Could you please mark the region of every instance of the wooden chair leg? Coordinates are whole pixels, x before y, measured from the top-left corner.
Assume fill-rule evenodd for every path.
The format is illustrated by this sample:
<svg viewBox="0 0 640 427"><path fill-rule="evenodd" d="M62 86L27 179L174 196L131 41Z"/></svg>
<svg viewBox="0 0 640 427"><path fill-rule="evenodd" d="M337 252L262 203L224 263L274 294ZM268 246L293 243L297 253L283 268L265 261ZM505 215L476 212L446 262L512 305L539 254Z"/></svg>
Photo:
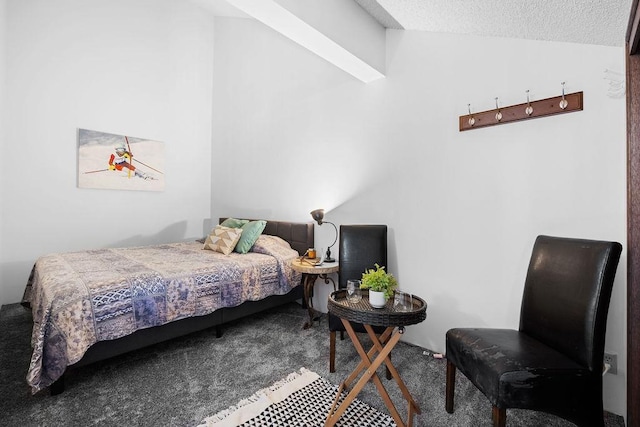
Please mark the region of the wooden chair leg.
<svg viewBox="0 0 640 427"><path fill-rule="evenodd" d="M445 408L447 413L453 413L454 394L455 388L455 380L456 368L454 364L447 359L446 372L446 397Z"/></svg>
<svg viewBox="0 0 640 427"><path fill-rule="evenodd" d="M570 421L581 427L605 427L604 418L604 414L601 394L597 394L599 395L593 399L589 399L592 403L586 403L580 407Z"/></svg>
<svg viewBox="0 0 640 427"><path fill-rule="evenodd" d="M506 409L493 406L492 409L492 414L493 426L496 427L505 427L506 425Z"/></svg>
<svg viewBox="0 0 640 427"><path fill-rule="evenodd" d="M65 375L63 372L63 375L57 380L52 384L49 387L50 395L53 396L58 395L64 392L65 388Z"/></svg>
<svg viewBox="0 0 640 427"><path fill-rule="evenodd" d="M388 366L385 365L386 371L386 378L387 380L391 380L393 378L391 373L388 367ZM391 353L389 353L389 359L391 359Z"/></svg>
<svg viewBox="0 0 640 427"><path fill-rule="evenodd" d="M329 354L330 359L329 364L330 364L329 371L331 373L335 372L335 359L336 337L336 332L334 331L330 331L330 356Z"/></svg>

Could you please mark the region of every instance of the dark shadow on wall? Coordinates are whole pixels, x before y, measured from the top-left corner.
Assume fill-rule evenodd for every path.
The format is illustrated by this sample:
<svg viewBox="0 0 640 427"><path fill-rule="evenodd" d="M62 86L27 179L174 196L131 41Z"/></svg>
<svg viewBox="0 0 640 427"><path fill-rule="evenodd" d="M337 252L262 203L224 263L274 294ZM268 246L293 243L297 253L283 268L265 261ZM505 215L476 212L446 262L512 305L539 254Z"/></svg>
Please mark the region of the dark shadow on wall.
<svg viewBox="0 0 640 427"><path fill-rule="evenodd" d="M150 235L135 235L108 245L107 247L114 248L123 247L142 246L158 244L179 242L185 240L187 225L186 220L169 225L157 233Z"/></svg>

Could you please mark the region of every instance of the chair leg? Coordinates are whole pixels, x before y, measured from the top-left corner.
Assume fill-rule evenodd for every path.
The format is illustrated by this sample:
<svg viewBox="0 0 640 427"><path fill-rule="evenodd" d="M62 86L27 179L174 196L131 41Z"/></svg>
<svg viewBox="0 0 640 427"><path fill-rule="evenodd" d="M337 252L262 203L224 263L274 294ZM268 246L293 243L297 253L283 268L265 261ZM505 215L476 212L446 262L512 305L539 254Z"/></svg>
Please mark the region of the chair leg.
<svg viewBox="0 0 640 427"><path fill-rule="evenodd" d="M344 340L344 331L341 330L340 333L340 340Z"/></svg>
<svg viewBox="0 0 640 427"><path fill-rule="evenodd" d="M393 377L388 367L385 363L386 373L386 378L387 380L391 380ZM390 352L388 356L391 361L391 354Z"/></svg>
<svg viewBox="0 0 640 427"><path fill-rule="evenodd" d="M51 396L59 395L60 394L64 392L65 388L65 374L63 374L60 378L53 383L49 388Z"/></svg>
<svg viewBox="0 0 640 427"><path fill-rule="evenodd" d="M455 388L455 382L456 366L451 362L447 359L446 372L446 397L445 408L447 413L453 413L454 394Z"/></svg>
<svg viewBox="0 0 640 427"><path fill-rule="evenodd" d="M580 427L605 427L604 419L604 415L601 389L599 389L599 394L592 399L585 399L585 403L580 406L579 410L570 417L567 417L568 420L573 422Z"/></svg>
<svg viewBox="0 0 640 427"><path fill-rule="evenodd" d="M334 331L330 331L330 358L329 365L330 363L329 372L331 373L335 372L335 359L336 337L336 332Z"/></svg>
<svg viewBox="0 0 640 427"><path fill-rule="evenodd" d="M506 409L504 408L499 408L493 405L492 410L492 414L493 426L496 427L505 427L506 425Z"/></svg>

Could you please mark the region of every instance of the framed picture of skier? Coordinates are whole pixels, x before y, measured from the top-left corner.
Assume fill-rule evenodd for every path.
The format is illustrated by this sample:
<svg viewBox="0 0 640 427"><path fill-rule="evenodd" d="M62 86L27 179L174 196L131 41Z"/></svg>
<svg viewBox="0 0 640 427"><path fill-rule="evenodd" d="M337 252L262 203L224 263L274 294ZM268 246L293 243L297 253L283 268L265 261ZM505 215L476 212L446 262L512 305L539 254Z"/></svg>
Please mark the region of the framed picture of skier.
<svg viewBox="0 0 640 427"><path fill-rule="evenodd" d="M78 187L85 188L156 191L164 191L164 164L165 160L164 143L157 141L125 135L120 135L85 129L78 129Z"/></svg>

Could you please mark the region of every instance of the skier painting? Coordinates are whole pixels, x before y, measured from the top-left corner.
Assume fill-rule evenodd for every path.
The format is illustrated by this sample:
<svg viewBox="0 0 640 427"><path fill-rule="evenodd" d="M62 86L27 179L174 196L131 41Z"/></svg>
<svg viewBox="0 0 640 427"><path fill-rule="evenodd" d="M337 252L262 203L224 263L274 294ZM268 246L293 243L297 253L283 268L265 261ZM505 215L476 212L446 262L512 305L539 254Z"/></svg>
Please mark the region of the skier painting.
<svg viewBox="0 0 640 427"><path fill-rule="evenodd" d="M109 166L108 169L114 171L114 170L121 171L127 168L128 172L128 177L132 177L131 176L132 171L134 175L143 179L149 179L150 177L144 173L136 170L136 167L132 165L132 154L128 151L126 149L123 144L119 144L115 149L115 154L113 153L111 154L108 162Z"/></svg>
<svg viewBox="0 0 640 427"><path fill-rule="evenodd" d="M85 188L116 189L158 191L164 191L164 143L156 141L83 129L78 129L78 187Z"/></svg>

